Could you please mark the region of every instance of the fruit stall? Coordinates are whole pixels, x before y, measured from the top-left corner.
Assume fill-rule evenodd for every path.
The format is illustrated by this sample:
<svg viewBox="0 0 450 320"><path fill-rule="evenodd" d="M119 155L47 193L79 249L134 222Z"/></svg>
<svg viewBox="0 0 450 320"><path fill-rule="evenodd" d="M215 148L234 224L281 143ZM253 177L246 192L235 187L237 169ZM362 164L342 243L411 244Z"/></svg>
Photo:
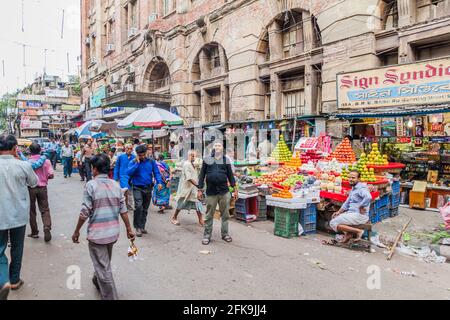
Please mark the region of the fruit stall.
<svg viewBox="0 0 450 320"><path fill-rule="evenodd" d="M394 165L388 161L387 157L380 152L378 144L373 143L369 153L364 153L357 159L350 142L346 137L335 149L331 151L331 138L323 136L315 138L303 138L296 144L293 154L288 148L282 135L270 156L270 163L266 166L250 172L245 176L241 177L241 186L239 192L239 198L236 203L236 218L248 223L273 217L275 223L274 230L275 235L289 238L301 234L310 234L319 230L330 231L329 224L331 216L342 204L347 198L351 188L347 178L349 171L359 171L362 182L367 184L373 200L369 214L371 223L376 223L398 214L398 208L400 197L400 183L386 168Z"/></svg>

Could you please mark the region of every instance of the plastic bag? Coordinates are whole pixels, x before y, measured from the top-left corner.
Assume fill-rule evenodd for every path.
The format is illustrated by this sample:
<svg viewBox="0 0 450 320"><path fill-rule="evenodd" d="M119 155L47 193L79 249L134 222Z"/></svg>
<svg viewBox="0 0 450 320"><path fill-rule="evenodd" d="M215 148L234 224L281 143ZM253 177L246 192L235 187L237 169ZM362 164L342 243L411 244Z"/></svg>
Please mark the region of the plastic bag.
<svg viewBox="0 0 450 320"><path fill-rule="evenodd" d="M131 243L129 248L128 249L128 256L130 260L130 261L137 260L137 257L138 249L134 243L134 240L131 240Z"/></svg>
<svg viewBox="0 0 450 320"><path fill-rule="evenodd" d="M303 234L304 232L304 230L301 224L299 222L298 227L299 234L298 232L298 234L299 236Z"/></svg>
<svg viewBox="0 0 450 320"><path fill-rule="evenodd" d="M449 201L446 205L441 208L440 207L440 212L443 219L445 223L445 226L446 230L450 230L450 203Z"/></svg>

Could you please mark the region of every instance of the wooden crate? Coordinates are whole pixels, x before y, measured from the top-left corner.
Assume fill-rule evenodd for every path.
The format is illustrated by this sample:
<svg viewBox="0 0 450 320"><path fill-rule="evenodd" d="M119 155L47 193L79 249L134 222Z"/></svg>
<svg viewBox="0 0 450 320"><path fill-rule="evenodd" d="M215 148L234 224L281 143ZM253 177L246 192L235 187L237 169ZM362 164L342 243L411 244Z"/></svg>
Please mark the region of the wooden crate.
<svg viewBox="0 0 450 320"><path fill-rule="evenodd" d="M409 196L409 204L410 208L423 209L427 208L426 207L426 202L425 197L426 199L426 193L424 192L410 191Z"/></svg>

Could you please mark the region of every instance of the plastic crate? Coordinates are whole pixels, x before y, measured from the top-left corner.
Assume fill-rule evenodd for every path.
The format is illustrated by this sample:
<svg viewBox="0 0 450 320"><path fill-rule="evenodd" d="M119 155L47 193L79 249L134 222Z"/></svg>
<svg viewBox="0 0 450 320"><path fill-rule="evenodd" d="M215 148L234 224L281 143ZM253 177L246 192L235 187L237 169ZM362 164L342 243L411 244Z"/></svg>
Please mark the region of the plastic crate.
<svg viewBox="0 0 450 320"><path fill-rule="evenodd" d="M379 221L382 221L390 217L390 211L389 207L384 207L378 210L380 211L377 213L379 218Z"/></svg>
<svg viewBox="0 0 450 320"><path fill-rule="evenodd" d="M274 234L281 237L289 238L294 237L298 237L299 214L298 210L275 207L275 215Z"/></svg>
<svg viewBox="0 0 450 320"><path fill-rule="evenodd" d="M390 207L393 208L398 208L400 203L400 193L396 194L392 194L390 197Z"/></svg>
<svg viewBox="0 0 450 320"><path fill-rule="evenodd" d="M259 209L257 217L257 221L263 221L267 220L267 206L266 209L263 210Z"/></svg>
<svg viewBox="0 0 450 320"><path fill-rule="evenodd" d="M389 205L389 195L386 194L376 201L375 201L374 205L376 211L377 210Z"/></svg>
<svg viewBox="0 0 450 320"><path fill-rule="evenodd" d="M263 196L258 196L257 200L258 202L258 211L267 211L267 207L266 198Z"/></svg>
<svg viewBox="0 0 450 320"><path fill-rule="evenodd" d="M250 215L243 213L235 212L235 218L238 220L247 222L251 222L257 220L254 217L254 215Z"/></svg>
<svg viewBox="0 0 450 320"><path fill-rule="evenodd" d="M392 208L389 210L390 214L389 213L390 217L394 217L398 215L399 213L399 207L395 207L397 208Z"/></svg>
<svg viewBox="0 0 450 320"><path fill-rule="evenodd" d="M392 193L394 195L400 194L400 188L401 190L400 181L393 181L391 185Z"/></svg>
<svg viewBox="0 0 450 320"><path fill-rule="evenodd" d="M238 199L235 204L235 208L236 212L247 214L258 215L258 206L257 197L251 197L253 198L243 199Z"/></svg>

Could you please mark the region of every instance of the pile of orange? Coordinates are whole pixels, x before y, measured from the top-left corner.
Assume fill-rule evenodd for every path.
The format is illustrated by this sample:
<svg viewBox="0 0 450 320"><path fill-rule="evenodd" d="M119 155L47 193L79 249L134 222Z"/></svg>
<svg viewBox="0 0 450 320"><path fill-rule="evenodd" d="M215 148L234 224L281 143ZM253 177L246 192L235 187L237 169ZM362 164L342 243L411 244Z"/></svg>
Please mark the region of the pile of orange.
<svg viewBox="0 0 450 320"><path fill-rule="evenodd" d="M273 194L273 197L289 199L292 199L293 197L292 193L288 190L279 190L277 193Z"/></svg>
<svg viewBox="0 0 450 320"><path fill-rule="evenodd" d="M350 141L347 137L336 147L335 151L330 154L326 159L330 161L334 158L338 161L342 163L346 163L350 164L356 162L356 157L354 152L351 146Z"/></svg>

